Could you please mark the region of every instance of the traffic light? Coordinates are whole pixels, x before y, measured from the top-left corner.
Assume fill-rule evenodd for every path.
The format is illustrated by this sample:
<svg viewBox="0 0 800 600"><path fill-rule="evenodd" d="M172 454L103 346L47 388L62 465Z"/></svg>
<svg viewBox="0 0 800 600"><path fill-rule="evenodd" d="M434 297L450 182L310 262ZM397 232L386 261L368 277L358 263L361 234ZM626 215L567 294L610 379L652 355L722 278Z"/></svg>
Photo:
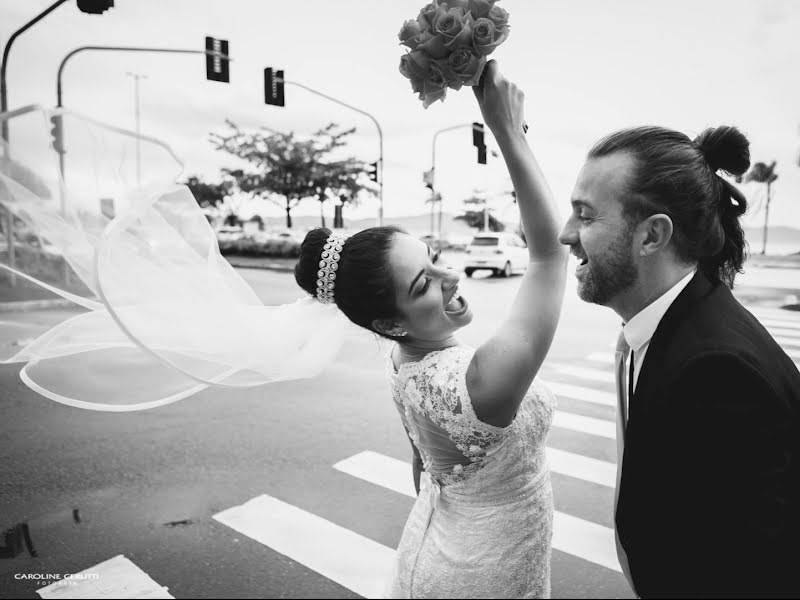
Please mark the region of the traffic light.
<svg viewBox="0 0 800 600"><path fill-rule="evenodd" d="M378 182L378 162L373 162L375 163L371 163L368 171L369 177L372 181Z"/></svg>
<svg viewBox="0 0 800 600"><path fill-rule="evenodd" d="M284 90L284 70L274 70L271 68L265 68L264 73L265 103L270 105L285 107Z"/></svg>
<svg viewBox="0 0 800 600"><path fill-rule="evenodd" d="M205 39L206 61L206 75L208 80L229 83L229 64L230 60L228 48L228 41L207 36Z"/></svg>
<svg viewBox="0 0 800 600"><path fill-rule="evenodd" d="M486 147L484 139L484 125L479 122L473 122L472 126L473 130L473 145L478 149L478 157L477 159L479 164L487 164Z"/></svg>
<svg viewBox="0 0 800 600"><path fill-rule="evenodd" d="M114 7L114 0L77 0L77 5L80 11L89 14L101 14L110 8Z"/></svg>
<svg viewBox="0 0 800 600"><path fill-rule="evenodd" d="M50 119L52 126L51 132L53 149L60 154L64 154L65 152L63 133L63 117L60 115L52 115Z"/></svg>
<svg viewBox="0 0 800 600"><path fill-rule="evenodd" d="M434 184L434 168L428 171L424 171L423 176L423 182L427 188L433 190Z"/></svg>
<svg viewBox="0 0 800 600"><path fill-rule="evenodd" d="M482 146L485 146L484 137L484 127L482 123L478 122L473 122L472 126L473 128L473 145L479 148Z"/></svg>

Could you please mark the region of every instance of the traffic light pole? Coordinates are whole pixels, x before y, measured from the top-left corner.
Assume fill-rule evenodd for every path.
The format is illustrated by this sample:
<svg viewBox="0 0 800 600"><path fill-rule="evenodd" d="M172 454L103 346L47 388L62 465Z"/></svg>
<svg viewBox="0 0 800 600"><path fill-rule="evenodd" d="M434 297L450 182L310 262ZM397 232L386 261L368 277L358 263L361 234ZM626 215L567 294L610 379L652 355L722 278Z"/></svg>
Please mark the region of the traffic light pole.
<svg viewBox="0 0 800 600"><path fill-rule="evenodd" d="M431 233L433 234L434 215L436 198L435 183L435 176L436 140L440 134L454 130L473 127L472 123L457 125L442 129L436 132L433 137L432 148L431 185ZM441 249L442 210L442 201L440 198L439 203L437 236L436 237L439 246Z"/></svg>
<svg viewBox="0 0 800 600"><path fill-rule="evenodd" d="M380 179L379 184L379 205L378 222L379 226L383 226L383 203L384 193L383 195L384 186L383 167L384 163L383 148L383 134L380 124L374 116L363 110L309 87L303 84L283 79L283 83L296 86L345 107L355 111L370 118L373 122L378 130L379 142L379 175Z"/></svg>
<svg viewBox="0 0 800 600"><path fill-rule="evenodd" d="M6 78L8 59L11 47L17 37L41 20L67 0L58 0L12 34L5 46L0 64L0 113L8 112L8 96ZM13 268L15 264L15 253L13 228L14 218L11 210L7 209L5 229L7 236L8 265ZM3 119L0 125L0 136L6 143L1 145L6 158L10 159L10 153L8 120ZM16 276L10 272L9 283L11 287L16 287Z"/></svg>
<svg viewBox="0 0 800 600"><path fill-rule="evenodd" d="M18 36L34 25L67 0L58 0L38 15L12 34L5 46L0 65L0 112L7 112L8 108L6 77L8 58L11 47ZM9 141L8 122L4 120L1 126L2 138L7 142Z"/></svg>

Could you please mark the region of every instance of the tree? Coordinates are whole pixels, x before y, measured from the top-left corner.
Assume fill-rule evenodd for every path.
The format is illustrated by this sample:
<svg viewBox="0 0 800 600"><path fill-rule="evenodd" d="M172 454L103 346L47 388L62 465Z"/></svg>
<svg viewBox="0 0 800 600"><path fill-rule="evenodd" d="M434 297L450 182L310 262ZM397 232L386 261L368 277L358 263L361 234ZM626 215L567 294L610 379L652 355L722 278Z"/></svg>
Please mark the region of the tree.
<svg viewBox="0 0 800 600"><path fill-rule="evenodd" d="M323 209L324 202L330 198L338 198L342 205L348 203L356 205L363 193L375 194L375 186L367 181L364 176L368 165L351 157L343 160L319 164L315 181L315 189L317 193L317 198L320 202L321 223L322 227L326 227Z"/></svg>
<svg viewBox="0 0 800 600"><path fill-rule="evenodd" d="M233 186L233 181L226 179L218 183L208 183L203 181L201 177L194 175L188 177L183 183L189 188L199 205L203 208L217 207L224 202L225 198L231 194Z"/></svg>
<svg viewBox="0 0 800 600"><path fill-rule="evenodd" d="M331 166L338 164L329 158L334 150L346 144L345 138L354 132L355 128L341 131L334 122L315 132L307 139L298 139L293 132L281 133L259 131L247 133L243 131L230 121L225 121L231 131L223 135L211 134L211 141L217 149L233 155L249 163L248 169L224 170L235 182L238 189L254 198L264 199L282 206L286 213L287 229L292 227L291 211L303 200L312 197L322 202L328 199L333 173L342 174ZM354 164L362 164L350 158Z"/></svg>
<svg viewBox="0 0 800 600"><path fill-rule="evenodd" d="M463 220L470 226L482 231L487 231L500 232L505 230L505 225L492 215L488 206L488 200L485 195L484 191L475 188L471 197L463 201L466 206L475 206L479 210L472 210L467 208L464 214L455 217L456 220Z"/></svg>
<svg viewBox="0 0 800 600"><path fill-rule="evenodd" d="M766 249L768 229L768 225L769 207L771 199L771 189L772 183L779 177L775 171L776 161L773 160L769 166L760 161L754 164L744 177L744 182L755 182L765 184L766 188L765 222L763 232L763 238L762 255L766 254ZM737 181L741 181L742 178L738 176Z"/></svg>

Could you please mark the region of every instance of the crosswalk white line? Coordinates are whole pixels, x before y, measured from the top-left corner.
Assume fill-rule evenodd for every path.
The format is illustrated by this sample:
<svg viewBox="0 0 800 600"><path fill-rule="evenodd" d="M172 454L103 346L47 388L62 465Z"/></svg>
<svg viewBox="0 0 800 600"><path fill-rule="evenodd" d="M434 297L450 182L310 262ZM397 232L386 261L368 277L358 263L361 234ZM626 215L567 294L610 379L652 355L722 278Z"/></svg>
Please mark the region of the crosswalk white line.
<svg viewBox="0 0 800 600"><path fill-rule="evenodd" d="M548 447L547 454L552 471L589 482L613 488L616 482L616 464L557 449ZM358 477L362 470L374 473L372 482L399 493L406 493L408 488L395 489L396 482L406 482L403 478L391 470L394 463L387 463L384 455L371 451L364 451L334 465L336 469ZM408 464L398 461L406 474L410 472Z"/></svg>
<svg viewBox="0 0 800 600"><path fill-rule="evenodd" d="M605 370L590 368L567 365L554 365L554 369L561 374L582 379L607 383L614 383L614 377L613 370Z"/></svg>
<svg viewBox="0 0 800 600"><path fill-rule="evenodd" d="M556 411L553 422L553 426L560 428L589 434L614 440L616 439L616 424L613 422L562 411Z"/></svg>
<svg viewBox="0 0 800 600"><path fill-rule="evenodd" d="M796 338L790 338L779 336L773 336L773 339L780 345L785 347L787 346L789 347L800 348L800 339Z"/></svg>
<svg viewBox="0 0 800 600"><path fill-rule="evenodd" d="M614 488L616 484L616 464L573 453L554 448L548 447L547 452L551 469L554 472L608 487Z"/></svg>
<svg viewBox="0 0 800 600"><path fill-rule="evenodd" d="M174 598L168 591L167 587L159 585L145 572L123 555L118 555L78 573L62 579L35 592L43 599L93 598L166 599Z"/></svg>
<svg viewBox="0 0 800 600"><path fill-rule="evenodd" d="M553 548L607 568L621 572L617 557L613 529L556 511L554 515L553 534ZM364 460L362 453L335 464L334 468L355 477L414 498L416 494L413 487L410 464L378 453L373 453Z"/></svg>
<svg viewBox="0 0 800 600"><path fill-rule="evenodd" d="M615 361L615 357L614 353L604 352L595 352L587 355L587 360L594 362L604 363L605 364L614 365Z"/></svg>
<svg viewBox="0 0 800 600"><path fill-rule="evenodd" d="M252 499L240 506L232 507L213 516L216 520L280 553L365 598L385 598L394 563L395 551L390 548L306 511L267 495L262 495Z"/></svg>
<svg viewBox="0 0 800 600"><path fill-rule="evenodd" d="M557 395L592 403L610 406L616 406L617 402L616 396L614 393L599 391L595 389L591 388L547 380L541 382ZM613 377L611 381L613 384Z"/></svg>
<svg viewBox="0 0 800 600"><path fill-rule="evenodd" d="M789 356L794 359L800 359L800 350L795 350L784 348L784 350L788 356Z"/></svg>
<svg viewBox="0 0 800 600"><path fill-rule="evenodd" d="M800 320L794 321L787 320L769 319L759 319L761 324L768 328L773 327L784 327L792 329L800 329Z"/></svg>
<svg viewBox="0 0 800 600"><path fill-rule="evenodd" d="M767 329L773 337L777 336L790 337L788 338L800 339L800 329L792 329L771 327Z"/></svg>

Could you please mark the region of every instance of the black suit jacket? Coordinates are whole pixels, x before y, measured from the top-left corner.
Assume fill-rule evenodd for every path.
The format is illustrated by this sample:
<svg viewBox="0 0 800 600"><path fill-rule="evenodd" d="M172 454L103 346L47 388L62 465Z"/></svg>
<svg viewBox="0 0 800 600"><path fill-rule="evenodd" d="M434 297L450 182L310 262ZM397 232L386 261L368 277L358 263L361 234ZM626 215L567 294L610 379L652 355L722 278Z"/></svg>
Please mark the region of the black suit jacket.
<svg viewBox="0 0 800 600"><path fill-rule="evenodd" d="M754 316L738 303L725 284L713 285L698 271L663 317L650 343L630 405L616 519L619 538L627 554L636 592L642 597L715 596L800 596L800 375L795 365Z"/></svg>

